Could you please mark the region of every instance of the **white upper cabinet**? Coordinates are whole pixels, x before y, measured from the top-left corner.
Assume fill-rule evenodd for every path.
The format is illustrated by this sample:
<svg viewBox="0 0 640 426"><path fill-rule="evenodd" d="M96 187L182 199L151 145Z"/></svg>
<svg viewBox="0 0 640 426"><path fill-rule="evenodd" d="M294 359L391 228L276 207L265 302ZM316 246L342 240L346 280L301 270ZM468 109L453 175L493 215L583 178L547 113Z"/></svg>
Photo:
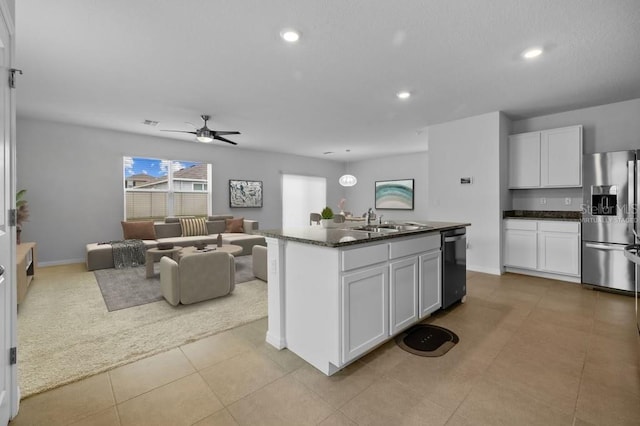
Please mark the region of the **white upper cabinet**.
<svg viewBox="0 0 640 426"><path fill-rule="evenodd" d="M541 156L545 161L541 161L541 185L544 187L582 187L582 126L573 126L569 127L541 132Z"/></svg>
<svg viewBox="0 0 640 426"><path fill-rule="evenodd" d="M540 187L540 132L535 132L531 133L518 134L509 136L509 187L514 188L535 188Z"/></svg>
<svg viewBox="0 0 640 426"><path fill-rule="evenodd" d="M581 187L582 183L582 125L513 135L509 136L509 188L577 187Z"/></svg>

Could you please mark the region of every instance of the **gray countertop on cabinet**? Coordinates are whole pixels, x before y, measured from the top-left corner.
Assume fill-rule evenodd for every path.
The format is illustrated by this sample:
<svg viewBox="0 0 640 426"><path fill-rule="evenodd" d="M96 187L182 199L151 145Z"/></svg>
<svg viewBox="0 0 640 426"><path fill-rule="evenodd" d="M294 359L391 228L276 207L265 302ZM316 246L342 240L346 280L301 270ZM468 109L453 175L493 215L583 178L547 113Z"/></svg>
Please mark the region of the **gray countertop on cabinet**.
<svg viewBox="0 0 640 426"><path fill-rule="evenodd" d="M517 219L540 220L574 221L581 221L582 215L581 211L547 211L525 210L509 210L507 211L503 211L503 219Z"/></svg>
<svg viewBox="0 0 640 426"><path fill-rule="evenodd" d="M268 237L299 242L315 245L329 247L340 247L360 244L364 244L370 242L403 237L420 234L426 234L439 233L447 230L470 226L470 223L445 222L427 221L408 221L403 223L421 224L420 229L407 231L389 232L382 233L378 232L370 232L354 229L360 225L351 226L343 224L336 224L342 227L326 228L318 226L314 226L295 228L257 230L252 233Z"/></svg>

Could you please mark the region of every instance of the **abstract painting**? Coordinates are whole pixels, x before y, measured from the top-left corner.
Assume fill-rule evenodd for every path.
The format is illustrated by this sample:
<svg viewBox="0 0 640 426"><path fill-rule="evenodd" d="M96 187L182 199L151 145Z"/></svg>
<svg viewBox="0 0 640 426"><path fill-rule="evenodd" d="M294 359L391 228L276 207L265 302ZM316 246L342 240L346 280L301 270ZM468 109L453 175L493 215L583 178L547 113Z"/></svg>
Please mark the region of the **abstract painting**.
<svg viewBox="0 0 640 426"><path fill-rule="evenodd" d="M414 179L406 179L402 180L375 181L375 209L387 209L410 210L414 210Z"/></svg>
<svg viewBox="0 0 640 426"><path fill-rule="evenodd" d="M263 196L262 193L262 181L234 180L229 180L229 199L230 207L238 207L261 208Z"/></svg>

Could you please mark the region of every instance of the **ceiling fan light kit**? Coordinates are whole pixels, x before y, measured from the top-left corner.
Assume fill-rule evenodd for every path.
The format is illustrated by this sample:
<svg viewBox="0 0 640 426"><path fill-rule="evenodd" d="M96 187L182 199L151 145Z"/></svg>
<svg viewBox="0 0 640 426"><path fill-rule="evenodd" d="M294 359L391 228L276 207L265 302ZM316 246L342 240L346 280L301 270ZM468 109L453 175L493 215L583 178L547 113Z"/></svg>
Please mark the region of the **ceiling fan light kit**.
<svg viewBox="0 0 640 426"><path fill-rule="evenodd" d="M209 136L201 135L199 135L195 137L199 142L208 143L213 141L213 138Z"/></svg>
<svg viewBox="0 0 640 426"><path fill-rule="evenodd" d="M238 144L221 136L224 135L236 135L241 133L237 131L220 131L209 129L207 126L207 122L210 118L210 115L200 115L204 122L204 126L201 128L194 131L168 130L161 130L163 131L185 133L187 133L195 135L197 141L205 143L209 143L214 140L218 140L234 145Z"/></svg>

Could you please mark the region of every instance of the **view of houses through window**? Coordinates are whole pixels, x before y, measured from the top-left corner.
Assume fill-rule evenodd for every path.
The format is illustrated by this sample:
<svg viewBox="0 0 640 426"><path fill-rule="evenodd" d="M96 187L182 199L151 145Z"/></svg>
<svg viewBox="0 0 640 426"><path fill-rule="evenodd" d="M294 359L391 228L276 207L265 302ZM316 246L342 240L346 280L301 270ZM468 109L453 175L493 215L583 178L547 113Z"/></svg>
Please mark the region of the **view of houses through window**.
<svg viewBox="0 0 640 426"><path fill-rule="evenodd" d="M185 215L206 216L211 212L210 192L211 184L211 164L194 162L157 159L138 157L123 157L124 178L125 220L161 220L168 216L181 216Z"/></svg>

